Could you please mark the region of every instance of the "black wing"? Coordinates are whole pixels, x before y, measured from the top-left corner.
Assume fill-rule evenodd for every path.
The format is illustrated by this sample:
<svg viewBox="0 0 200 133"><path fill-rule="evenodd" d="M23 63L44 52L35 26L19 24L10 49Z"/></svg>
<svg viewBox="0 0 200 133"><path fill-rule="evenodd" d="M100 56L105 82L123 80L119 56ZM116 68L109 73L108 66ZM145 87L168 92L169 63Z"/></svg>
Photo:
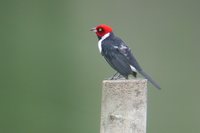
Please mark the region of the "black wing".
<svg viewBox="0 0 200 133"><path fill-rule="evenodd" d="M113 47L119 50L118 51L126 58L126 59L129 64L130 65L136 69L138 71L142 71L142 69L137 61L133 55L130 48L120 39L119 38L118 44L115 44L117 45Z"/></svg>
<svg viewBox="0 0 200 133"><path fill-rule="evenodd" d="M137 71L147 79L148 79L148 81L152 83L156 88L161 89L161 88L148 74L144 72L135 58L132 53L130 48L120 39L118 37L118 43L114 43L116 44L112 47L116 48L127 61L129 64L130 65L133 67L135 67L131 69L134 71L133 69L135 68Z"/></svg>
<svg viewBox="0 0 200 133"><path fill-rule="evenodd" d="M102 54L107 62L111 65L110 66L122 75L126 77L130 74L132 74L132 70L131 69L128 61L126 57L126 56L123 55L116 46L114 46L112 41L107 40L107 42L106 40L102 46Z"/></svg>

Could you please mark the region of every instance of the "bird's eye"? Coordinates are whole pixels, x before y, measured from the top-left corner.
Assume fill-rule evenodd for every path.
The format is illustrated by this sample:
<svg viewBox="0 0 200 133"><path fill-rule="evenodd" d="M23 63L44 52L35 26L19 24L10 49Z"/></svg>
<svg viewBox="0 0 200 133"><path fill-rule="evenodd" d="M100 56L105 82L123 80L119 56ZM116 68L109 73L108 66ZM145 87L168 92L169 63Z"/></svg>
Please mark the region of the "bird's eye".
<svg viewBox="0 0 200 133"><path fill-rule="evenodd" d="M100 32L104 30L101 28L98 29L99 33Z"/></svg>

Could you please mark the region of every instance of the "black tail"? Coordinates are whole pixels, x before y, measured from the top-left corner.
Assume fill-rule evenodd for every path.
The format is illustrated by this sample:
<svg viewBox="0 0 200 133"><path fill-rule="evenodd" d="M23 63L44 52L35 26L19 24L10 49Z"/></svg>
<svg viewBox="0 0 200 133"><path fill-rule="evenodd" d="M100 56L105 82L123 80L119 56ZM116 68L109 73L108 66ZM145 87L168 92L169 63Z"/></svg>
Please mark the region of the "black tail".
<svg viewBox="0 0 200 133"><path fill-rule="evenodd" d="M145 77L148 81L158 89L162 89L161 88L150 76L143 71L139 71L139 73Z"/></svg>

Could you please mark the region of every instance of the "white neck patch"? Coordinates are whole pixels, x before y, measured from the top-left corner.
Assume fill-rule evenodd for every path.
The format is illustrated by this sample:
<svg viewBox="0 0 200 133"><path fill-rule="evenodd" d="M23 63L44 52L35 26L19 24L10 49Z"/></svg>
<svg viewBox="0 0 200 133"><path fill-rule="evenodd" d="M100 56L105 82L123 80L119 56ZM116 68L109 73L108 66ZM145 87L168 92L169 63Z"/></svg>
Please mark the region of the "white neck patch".
<svg viewBox="0 0 200 133"><path fill-rule="evenodd" d="M101 54L102 48L102 41L106 39L108 36L109 38L110 33L108 33L104 35L98 42L98 47Z"/></svg>

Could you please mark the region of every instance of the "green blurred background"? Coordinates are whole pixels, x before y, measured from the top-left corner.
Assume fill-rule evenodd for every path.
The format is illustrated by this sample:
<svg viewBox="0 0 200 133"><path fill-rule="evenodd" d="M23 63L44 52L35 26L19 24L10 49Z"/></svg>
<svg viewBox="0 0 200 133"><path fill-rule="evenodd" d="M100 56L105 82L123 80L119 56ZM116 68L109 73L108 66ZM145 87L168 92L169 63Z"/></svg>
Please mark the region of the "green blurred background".
<svg viewBox="0 0 200 133"><path fill-rule="evenodd" d="M113 27L115 33L128 43L143 68L160 84L163 89L159 91L149 84L148 91L148 112L147 133L177 133L200 132L200 84L200 74L199 70L200 66L200 25L200 0L107 0L44 0L0 0L0 59L1 63L0 68L0 133L99 133L100 121L101 85L102 80L112 75L114 72L103 59L99 53L97 46L97 38L94 33L89 32L89 29L101 23L105 23Z"/></svg>

